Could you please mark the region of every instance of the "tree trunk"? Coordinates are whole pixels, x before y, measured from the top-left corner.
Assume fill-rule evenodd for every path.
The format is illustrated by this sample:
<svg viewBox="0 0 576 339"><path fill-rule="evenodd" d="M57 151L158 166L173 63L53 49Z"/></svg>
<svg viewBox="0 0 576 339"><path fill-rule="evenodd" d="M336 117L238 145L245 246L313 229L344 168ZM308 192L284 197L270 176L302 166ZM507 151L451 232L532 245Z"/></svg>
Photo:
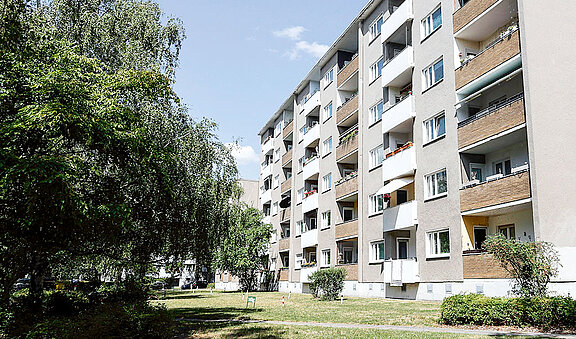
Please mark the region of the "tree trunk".
<svg viewBox="0 0 576 339"><path fill-rule="evenodd" d="M29 297L31 302L32 312L40 312L42 305L43 294L44 288L44 281L45 275L47 268L47 263L45 259L41 254L35 253L33 256L30 273L30 280Z"/></svg>

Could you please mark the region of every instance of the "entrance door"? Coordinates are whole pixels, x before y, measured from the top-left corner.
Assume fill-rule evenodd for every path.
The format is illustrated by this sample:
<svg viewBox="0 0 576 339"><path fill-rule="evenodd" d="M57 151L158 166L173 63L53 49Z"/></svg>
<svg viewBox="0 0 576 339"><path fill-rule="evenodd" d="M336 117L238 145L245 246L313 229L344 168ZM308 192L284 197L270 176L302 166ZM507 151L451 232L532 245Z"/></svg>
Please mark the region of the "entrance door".
<svg viewBox="0 0 576 339"><path fill-rule="evenodd" d="M397 239L397 258L400 259L407 259L408 257L408 244L409 240L407 239Z"/></svg>

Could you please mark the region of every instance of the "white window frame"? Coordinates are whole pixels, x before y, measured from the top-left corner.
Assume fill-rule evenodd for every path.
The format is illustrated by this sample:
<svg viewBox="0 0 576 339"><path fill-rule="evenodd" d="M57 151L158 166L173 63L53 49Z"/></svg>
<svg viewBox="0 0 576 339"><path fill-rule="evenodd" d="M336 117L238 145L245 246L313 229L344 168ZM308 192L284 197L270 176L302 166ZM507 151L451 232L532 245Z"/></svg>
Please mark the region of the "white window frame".
<svg viewBox="0 0 576 339"><path fill-rule="evenodd" d="M321 217L321 229L323 229L330 228L331 226L332 221L331 214L331 210L327 210L329 211L322 212Z"/></svg>
<svg viewBox="0 0 576 339"><path fill-rule="evenodd" d="M384 160L384 151L383 144L382 144L378 146L369 151L370 159L370 169L376 168L377 167L381 165ZM378 155L381 154L380 156Z"/></svg>
<svg viewBox="0 0 576 339"><path fill-rule="evenodd" d="M424 134L424 143L428 143L446 135L446 123L445 112L442 112L423 122ZM444 132L441 134L439 134L439 121L443 118L444 120Z"/></svg>
<svg viewBox="0 0 576 339"><path fill-rule="evenodd" d="M369 37L370 42L371 42L378 37L381 33L381 28L383 24L384 20L383 19L383 14L381 14L370 24L369 29Z"/></svg>
<svg viewBox="0 0 576 339"><path fill-rule="evenodd" d="M370 66L370 83L374 82L377 79L381 76L381 74L384 64L384 58L382 55L382 57L378 59L375 63Z"/></svg>
<svg viewBox="0 0 576 339"><path fill-rule="evenodd" d="M303 253L296 253L295 256L295 269L301 269L303 260L304 260L303 255Z"/></svg>
<svg viewBox="0 0 576 339"><path fill-rule="evenodd" d="M324 76L323 77L324 87L326 87L330 85L333 81L334 68L332 66L332 68L325 72Z"/></svg>
<svg viewBox="0 0 576 339"><path fill-rule="evenodd" d="M279 148L274 151L274 162L278 162L281 159L280 152L281 149Z"/></svg>
<svg viewBox="0 0 576 339"><path fill-rule="evenodd" d="M447 195L448 191L447 170L443 169L438 171L428 174L424 176L425 196L425 200L427 200ZM442 192L437 191L439 187L438 184L438 176L443 172L446 179L446 191Z"/></svg>
<svg viewBox="0 0 576 339"><path fill-rule="evenodd" d="M326 105L323 109L323 122L327 121L327 120L333 116L333 104L331 101L330 103Z"/></svg>
<svg viewBox="0 0 576 339"><path fill-rule="evenodd" d="M274 202L272 205L272 215L277 215L279 210L279 204L278 202Z"/></svg>
<svg viewBox="0 0 576 339"><path fill-rule="evenodd" d="M325 156L331 153L332 151L332 137L330 137L323 141L323 148L322 150L323 154L321 155Z"/></svg>
<svg viewBox="0 0 576 339"><path fill-rule="evenodd" d="M321 252L321 260L320 267L330 267L331 263L331 250L329 249L322 249Z"/></svg>
<svg viewBox="0 0 576 339"><path fill-rule="evenodd" d="M515 224L509 224L505 225L501 225L497 226L497 228L498 234L502 234L506 239L510 239L515 240L516 238L516 229ZM514 229L514 237L511 237L511 229Z"/></svg>
<svg viewBox="0 0 576 339"><path fill-rule="evenodd" d="M380 100L379 102L374 105L369 109L370 113L370 123L371 125L381 120L384 111L383 106L383 100ZM381 111L379 113L378 107L381 107Z"/></svg>
<svg viewBox="0 0 576 339"><path fill-rule="evenodd" d="M347 221L342 220L345 222L353 221L353 220L357 219L357 217L355 211L353 207L349 207L347 206L342 208L343 213L342 214L344 220L345 211L352 211L352 219Z"/></svg>
<svg viewBox="0 0 576 339"><path fill-rule="evenodd" d="M302 203L303 200L304 188L302 188L297 191L296 201L298 205L299 204Z"/></svg>
<svg viewBox="0 0 576 339"><path fill-rule="evenodd" d="M370 207L369 211L369 215L374 215L380 213L384 210L384 203L383 194L373 194L369 196ZM382 209L379 209L378 202L378 198L379 196L381 200L382 198Z"/></svg>
<svg viewBox="0 0 576 339"><path fill-rule="evenodd" d="M298 159L297 172L298 173L302 172L303 170L303 166L304 158L306 157L302 157Z"/></svg>
<svg viewBox="0 0 576 339"><path fill-rule="evenodd" d="M324 192L329 191L332 187L332 173L330 172L322 178L322 192Z"/></svg>
<svg viewBox="0 0 576 339"><path fill-rule="evenodd" d="M302 233L304 222L304 220L298 220L295 225L296 227L295 232L295 236L300 236Z"/></svg>
<svg viewBox="0 0 576 339"><path fill-rule="evenodd" d="M442 27L443 22L441 4L440 4L434 8L421 22L421 33L422 39L420 40L423 40L429 36L437 30ZM439 9L440 11L440 23L438 26L434 27L433 16Z"/></svg>
<svg viewBox="0 0 576 339"><path fill-rule="evenodd" d="M424 91L432 87L443 80L445 74L444 70L443 57L439 57L441 58L436 59L433 63L424 68L422 72L423 87L423 91ZM436 79L436 73L435 68L434 66L438 64L438 63L442 62L442 77L438 79Z"/></svg>
<svg viewBox="0 0 576 339"><path fill-rule="evenodd" d="M274 188L278 188L280 184L280 176L279 174L275 176L274 179Z"/></svg>
<svg viewBox="0 0 576 339"><path fill-rule="evenodd" d="M399 243L402 242L406 242L407 246L407 258L405 259L409 258L409 248L410 238L398 237L400 238L396 238L396 258L399 259L400 259Z"/></svg>
<svg viewBox="0 0 576 339"><path fill-rule="evenodd" d="M449 257L451 249L450 242L450 233L448 228L432 231L426 233L426 244L427 250L426 252L427 258ZM441 253L441 248L440 233L448 233L448 238L449 244L448 252Z"/></svg>
<svg viewBox="0 0 576 339"><path fill-rule="evenodd" d="M385 241L382 239L379 240L370 242L370 258L369 262L372 263L379 263L384 261L385 259L385 251L384 254L384 258L379 257L380 253L379 249L380 250L379 246L381 245L385 250Z"/></svg>
<svg viewBox="0 0 576 339"><path fill-rule="evenodd" d="M280 135L279 134L282 132L282 121L279 121L275 126L275 137Z"/></svg>

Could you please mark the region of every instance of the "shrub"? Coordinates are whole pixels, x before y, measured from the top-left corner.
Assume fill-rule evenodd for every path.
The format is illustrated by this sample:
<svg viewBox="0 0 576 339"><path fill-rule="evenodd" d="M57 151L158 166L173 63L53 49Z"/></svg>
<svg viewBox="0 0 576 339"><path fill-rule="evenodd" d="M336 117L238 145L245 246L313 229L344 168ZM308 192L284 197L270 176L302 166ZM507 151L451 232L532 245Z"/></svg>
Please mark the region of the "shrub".
<svg viewBox="0 0 576 339"><path fill-rule="evenodd" d="M469 294L467 295L457 295L444 299L441 308L440 322L449 325L461 325L465 324L484 325L532 326L547 329L576 329L576 300L568 297L549 297L493 298L478 294Z"/></svg>
<svg viewBox="0 0 576 339"><path fill-rule="evenodd" d="M45 300L44 305L46 309L46 313L50 315L69 315L76 314L81 311L85 310L90 307L90 301L87 296L83 292L71 291L61 291L56 290L52 291L46 291L44 295Z"/></svg>
<svg viewBox="0 0 576 339"><path fill-rule="evenodd" d="M315 298L319 297L323 300L335 300L342 292L344 285L344 280L347 273L345 269L341 268L329 268L319 270L311 274L309 278L310 280L310 290Z"/></svg>
<svg viewBox="0 0 576 339"><path fill-rule="evenodd" d="M207 289L214 289L215 287L215 283L210 283L207 285Z"/></svg>

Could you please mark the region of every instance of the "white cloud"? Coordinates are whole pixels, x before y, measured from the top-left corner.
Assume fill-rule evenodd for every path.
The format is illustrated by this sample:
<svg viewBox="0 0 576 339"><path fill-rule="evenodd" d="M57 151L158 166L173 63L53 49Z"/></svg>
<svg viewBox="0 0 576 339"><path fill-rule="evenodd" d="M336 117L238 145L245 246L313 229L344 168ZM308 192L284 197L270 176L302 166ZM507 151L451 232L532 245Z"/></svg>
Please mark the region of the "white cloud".
<svg viewBox="0 0 576 339"><path fill-rule="evenodd" d="M307 41L298 41L295 45L293 49L288 54L290 59L293 60L297 59L300 55L300 51L306 53L317 58L319 58L323 56L329 48L329 46L321 44L314 42L311 43Z"/></svg>
<svg viewBox="0 0 576 339"><path fill-rule="evenodd" d="M302 33L306 30L303 26L294 26L292 27L288 27L284 29L277 31L273 32L274 36L288 38L292 40L300 40L300 37Z"/></svg>
<svg viewBox="0 0 576 339"><path fill-rule="evenodd" d="M259 156L251 146L242 146L238 144L234 143L227 143L226 146L231 149L232 156L234 157L239 165L246 165L254 163L259 163Z"/></svg>

